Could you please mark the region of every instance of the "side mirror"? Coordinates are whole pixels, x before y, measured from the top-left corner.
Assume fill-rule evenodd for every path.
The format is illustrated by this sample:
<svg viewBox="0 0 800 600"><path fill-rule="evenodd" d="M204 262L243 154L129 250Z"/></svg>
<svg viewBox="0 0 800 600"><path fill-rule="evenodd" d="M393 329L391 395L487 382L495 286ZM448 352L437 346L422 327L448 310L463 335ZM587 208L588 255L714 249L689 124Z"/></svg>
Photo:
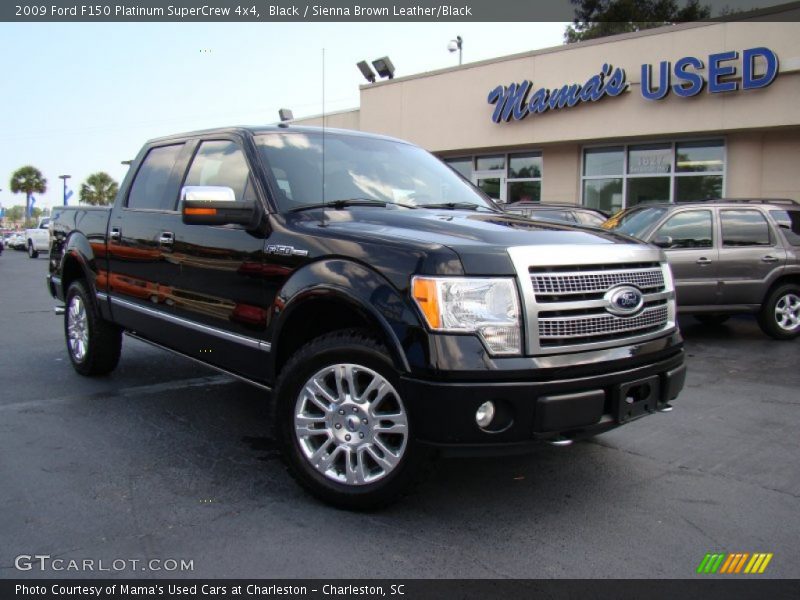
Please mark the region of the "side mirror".
<svg viewBox="0 0 800 600"><path fill-rule="evenodd" d="M666 249L672 247L674 242L673 237L665 235L660 235L655 238L652 243L656 246L662 248Z"/></svg>
<svg viewBox="0 0 800 600"><path fill-rule="evenodd" d="M252 226L256 217L256 207L254 203L236 201L234 190L225 186L184 186L181 191L182 221L187 224L202 225L223 225L234 224Z"/></svg>

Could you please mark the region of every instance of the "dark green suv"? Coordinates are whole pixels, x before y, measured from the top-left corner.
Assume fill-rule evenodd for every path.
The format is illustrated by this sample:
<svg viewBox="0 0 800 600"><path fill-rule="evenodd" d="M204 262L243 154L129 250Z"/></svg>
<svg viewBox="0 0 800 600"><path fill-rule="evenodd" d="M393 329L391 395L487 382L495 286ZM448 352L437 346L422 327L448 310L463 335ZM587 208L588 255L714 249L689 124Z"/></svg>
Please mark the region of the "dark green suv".
<svg viewBox="0 0 800 600"><path fill-rule="evenodd" d="M602 227L652 243L664 249L674 276L679 313L695 315L701 322L719 324L735 313L756 313L763 332L782 341L800 336L800 205L791 200L736 199L691 203L669 204L643 204L624 210L610 218Z"/></svg>

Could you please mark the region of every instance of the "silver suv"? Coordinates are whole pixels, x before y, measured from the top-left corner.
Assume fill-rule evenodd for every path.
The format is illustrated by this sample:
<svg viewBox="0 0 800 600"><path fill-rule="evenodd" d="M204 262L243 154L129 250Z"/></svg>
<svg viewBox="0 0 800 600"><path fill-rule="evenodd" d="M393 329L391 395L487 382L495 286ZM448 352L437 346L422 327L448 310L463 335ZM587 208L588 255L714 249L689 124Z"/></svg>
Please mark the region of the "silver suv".
<svg viewBox="0 0 800 600"><path fill-rule="evenodd" d="M771 337L782 340L791 339L800 335L800 205L791 200L737 199L693 203L636 205L611 217L602 227L652 243L664 249L674 276L679 312L693 315L703 323L720 324L734 313L756 313L762 330Z"/></svg>

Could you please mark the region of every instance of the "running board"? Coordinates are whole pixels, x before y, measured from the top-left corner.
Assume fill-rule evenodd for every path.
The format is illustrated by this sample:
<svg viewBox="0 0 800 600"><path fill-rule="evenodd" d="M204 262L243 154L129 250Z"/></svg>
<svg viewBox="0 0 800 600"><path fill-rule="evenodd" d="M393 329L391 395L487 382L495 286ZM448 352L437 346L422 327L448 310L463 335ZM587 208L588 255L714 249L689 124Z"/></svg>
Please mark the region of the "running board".
<svg viewBox="0 0 800 600"><path fill-rule="evenodd" d="M54 314L57 316L64 315L65 313L65 307L63 306L57 306L53 307Z"/></svg>
<svg viewBox="0 0 800 600"><path fill-rule="evenodd" d="M133 332L125 330L124 332L126 336L133 338L158 348L182 357L212 369L248 384L252 385L266 391L271 392L272 388L270 387L220 367L213 365L181 352L165 346L143 337Z"/></svg>

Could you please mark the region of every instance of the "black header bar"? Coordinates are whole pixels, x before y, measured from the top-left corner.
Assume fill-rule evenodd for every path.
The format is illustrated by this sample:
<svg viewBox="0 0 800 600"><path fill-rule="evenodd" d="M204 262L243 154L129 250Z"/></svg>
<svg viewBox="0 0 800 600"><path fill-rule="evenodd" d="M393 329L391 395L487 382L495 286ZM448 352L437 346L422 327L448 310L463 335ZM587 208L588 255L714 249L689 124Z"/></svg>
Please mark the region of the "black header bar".
<svg viewBox="0 0 800 600"><path fill-rule="evenodd" d="M230 579L214 580L149 579L135 580L100 579L96 580L0 580L0 598L7 600L35 599L42 600L127 600L145 598L150 600L185 599L231 600L235 599L266 600L291 598L313 600L367 600L389 598L396 600L443 600L453 598L468 600L489 600L497 598L530 599L558 599L563 598L633 600L717 599L792 600L800 597L800 581L707 576L686 580L372 580L234 580Z"/></svg>
<svg viewBox="0 0 800 600"><path fill-rule="evenodd" d="M438 22L558 22L573 21L574 7L569 0L319 0L159 0L118 0L110 2L103 0L84 1L76 0L14 0L0 3L0 21L13 22L331 22ZM710 7L712 16L717 17L725 10L763 9L769 14L778 3L771 0L700 0L702 5ZM786 20L785 9L793 4L800 12L800 2L781 5L783 14L778 20ZM768 14L761 20L770 20ZM686 1L678 0L680 6Z"/></svg>

